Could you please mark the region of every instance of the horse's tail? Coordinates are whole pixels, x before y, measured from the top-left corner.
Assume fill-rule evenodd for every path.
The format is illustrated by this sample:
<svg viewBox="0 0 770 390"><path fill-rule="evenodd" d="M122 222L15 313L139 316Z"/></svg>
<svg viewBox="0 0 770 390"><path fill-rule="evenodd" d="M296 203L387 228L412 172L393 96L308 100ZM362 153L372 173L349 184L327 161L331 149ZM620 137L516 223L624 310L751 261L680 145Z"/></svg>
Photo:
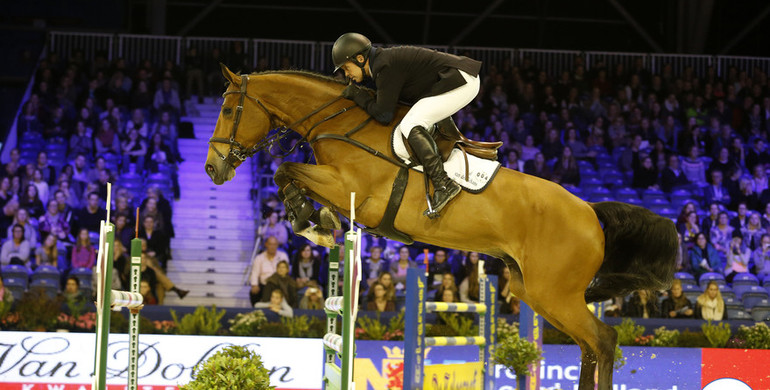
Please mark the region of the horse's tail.
<svg viewBox="0 0 770 390"><path fill-rule="evenodd" d="M619 202L590 203L603 227L605 238L605 251L603 263L585 293L586 302L596 302L627 294L636 290L660 290L669 288L674 276L678 246L677 232L672 221L641 207Z"/></svg>

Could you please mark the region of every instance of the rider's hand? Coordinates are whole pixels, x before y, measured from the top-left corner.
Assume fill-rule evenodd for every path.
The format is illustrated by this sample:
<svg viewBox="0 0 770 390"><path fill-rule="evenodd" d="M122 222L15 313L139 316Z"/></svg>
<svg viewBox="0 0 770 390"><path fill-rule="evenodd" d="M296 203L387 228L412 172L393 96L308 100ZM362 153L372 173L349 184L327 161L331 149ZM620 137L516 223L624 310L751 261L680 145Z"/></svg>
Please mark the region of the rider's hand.
<svg viewBox="0 0 770 390"><path fill-rule="evenodd" d="M350 84L343 90L342 95L345 98L353 100L355 97L361 93L365 93L364 90L355 84Z"/></svg>

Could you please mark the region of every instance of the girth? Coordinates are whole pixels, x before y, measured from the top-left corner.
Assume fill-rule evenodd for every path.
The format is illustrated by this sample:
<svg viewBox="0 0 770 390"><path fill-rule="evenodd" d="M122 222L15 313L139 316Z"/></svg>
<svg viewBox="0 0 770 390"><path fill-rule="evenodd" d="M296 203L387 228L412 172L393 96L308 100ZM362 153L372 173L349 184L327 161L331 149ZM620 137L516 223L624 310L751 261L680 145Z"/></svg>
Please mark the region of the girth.
<svg viewBox="0 0 770 390"><path fill-rule="evenodd" d="M407 165L359 141L349 138L355 133L367 125L373 119L369 117L344 135L334 134L320 134L310 141L311 145L320 140L327 139L342 141L357 147L400 168L393 182L390 196L384 213L382 219L377 227L372 228L363 226L363 229L368 233L377 236L381 236L401 242L408 245L414 243L414 240L408 235L396 229L394 225L395 218L400 207L408 182L408 171L414 164Z"/></svg>

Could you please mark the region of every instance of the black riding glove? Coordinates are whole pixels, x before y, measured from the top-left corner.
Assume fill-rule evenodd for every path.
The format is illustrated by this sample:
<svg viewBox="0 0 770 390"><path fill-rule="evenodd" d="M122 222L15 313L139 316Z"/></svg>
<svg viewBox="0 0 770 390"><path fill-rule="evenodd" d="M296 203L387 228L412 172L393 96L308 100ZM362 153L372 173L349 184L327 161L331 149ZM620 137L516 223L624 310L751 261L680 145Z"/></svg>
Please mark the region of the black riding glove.
<svg viewBox="0 0 770 390"><path fill-rule="evenodd" d="M350 84L343 90L342 95L345 98L352 100L356 100L355 98L360 94L366 94L366 91L362 89L362 88L355 84Z"/></svg>
<svg viewBox="0 0 770 390"><path fill-rule="evenodd" d="M355 84L350 84L342 91L342 96L346 98L354 101L357 105L361 107L366 108L369 104L374 98L367 90Z"/></svg>

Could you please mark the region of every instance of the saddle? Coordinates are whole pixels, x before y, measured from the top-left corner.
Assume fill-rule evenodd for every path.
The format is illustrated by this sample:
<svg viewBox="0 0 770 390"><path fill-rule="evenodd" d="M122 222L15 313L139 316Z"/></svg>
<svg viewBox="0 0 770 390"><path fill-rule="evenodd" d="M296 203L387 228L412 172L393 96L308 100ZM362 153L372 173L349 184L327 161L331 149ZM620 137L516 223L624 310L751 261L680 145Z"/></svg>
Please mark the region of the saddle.
<svg viewBox="0 0 770 390"><path fill-rule="evenodd" d="M497 150L502 146L503 142L487 142L470 140L463 135L457 127L451 117L449 117L435 124L429 131L437 145L439 154L444 162L446 162L455 146L459 147L462 151L480 158L495 161L497 160ZM410 156L410 160L416 161L415 156L405 137L404 144Z"/></svg>

